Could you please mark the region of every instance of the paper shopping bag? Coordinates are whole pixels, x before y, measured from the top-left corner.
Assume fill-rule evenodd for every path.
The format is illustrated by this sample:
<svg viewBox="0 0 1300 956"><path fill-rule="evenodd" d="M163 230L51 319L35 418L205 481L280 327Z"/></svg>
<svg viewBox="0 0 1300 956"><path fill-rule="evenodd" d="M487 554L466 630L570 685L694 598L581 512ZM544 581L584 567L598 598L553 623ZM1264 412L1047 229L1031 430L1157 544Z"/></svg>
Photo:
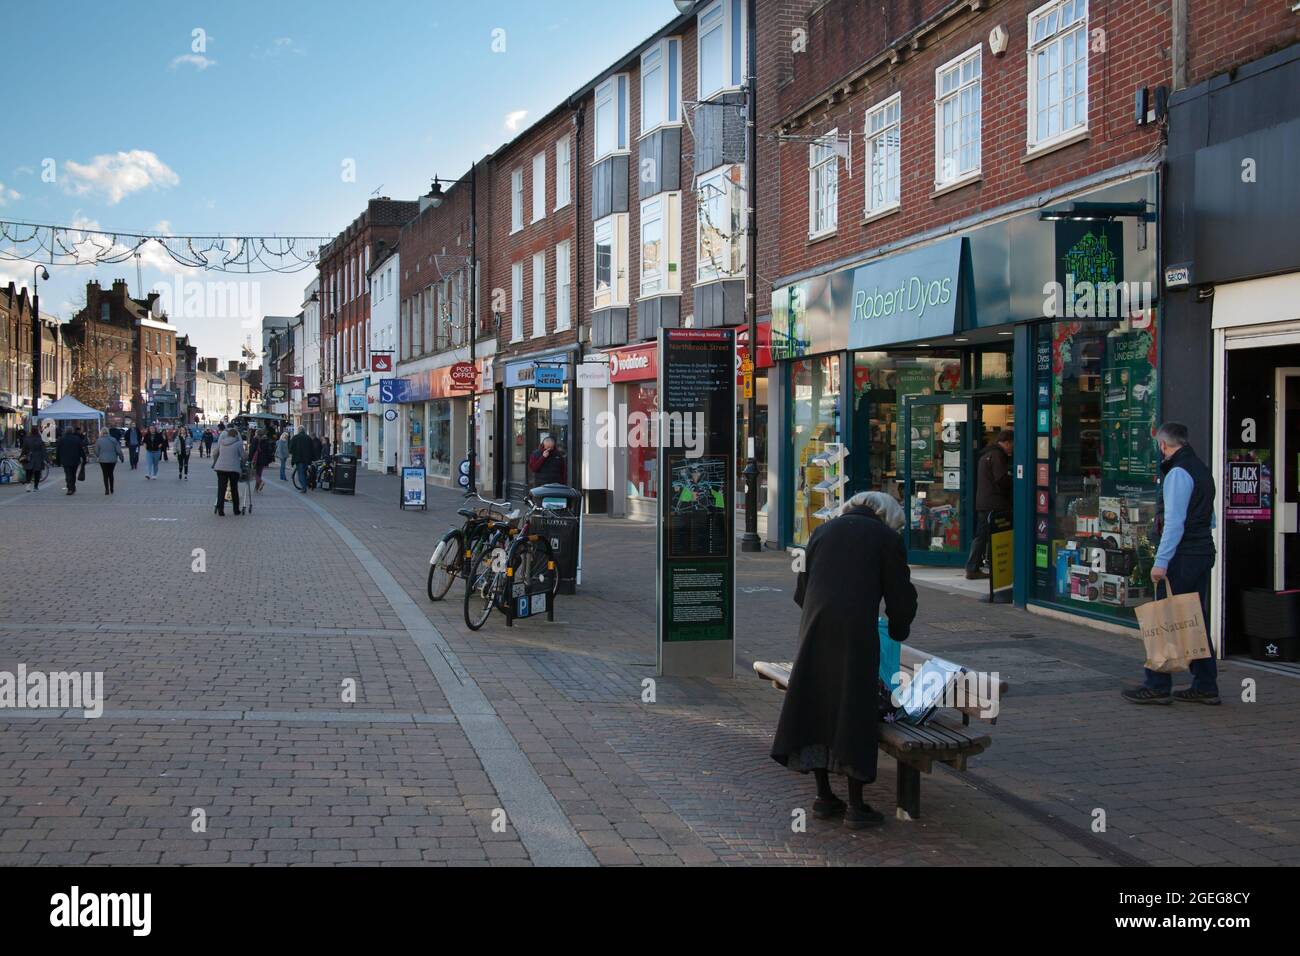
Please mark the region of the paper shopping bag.
<svg viewBox="0 0 1300 956"><path fill-rule="evenodd" d="M1160 587L1156 586L1156 600L1137 607L1136 614L1147 655L1146 668L1157 672L1172 673L1184 670L1192 660L1208 658L1211 654L1208 635L1198 594L1194 592L1175 594L1165 578L1168 597L1159 599Z"/></svg>

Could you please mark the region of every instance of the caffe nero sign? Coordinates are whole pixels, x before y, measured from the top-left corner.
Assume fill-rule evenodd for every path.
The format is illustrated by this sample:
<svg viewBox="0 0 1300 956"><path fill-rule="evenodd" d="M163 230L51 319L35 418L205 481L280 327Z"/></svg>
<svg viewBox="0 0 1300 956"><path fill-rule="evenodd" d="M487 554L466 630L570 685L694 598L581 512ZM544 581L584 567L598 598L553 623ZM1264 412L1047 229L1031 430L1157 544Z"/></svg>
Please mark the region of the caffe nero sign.
<svg viewBox="0 0 1300 956"><path fill-rule="evenodd" d="M957 237L861 266L801 281L776 290L773 295L772 349L774 358L786 359L847 349L852 350L917 341L949 335L958 330L958 311L965 239Z"/></svg>

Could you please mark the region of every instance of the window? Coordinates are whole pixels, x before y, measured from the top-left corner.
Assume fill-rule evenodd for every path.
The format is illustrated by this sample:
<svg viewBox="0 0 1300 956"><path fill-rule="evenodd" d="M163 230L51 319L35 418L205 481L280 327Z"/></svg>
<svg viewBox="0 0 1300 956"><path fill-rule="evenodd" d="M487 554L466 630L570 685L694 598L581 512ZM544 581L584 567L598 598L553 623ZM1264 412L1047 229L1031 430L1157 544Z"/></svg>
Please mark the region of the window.
<svg viewBox="0 0 1300 956"><path fill-rule="evenodd" d="M545 252L534 253L532 260L533 306L533 328L532 335L535 339L546 335L545 311Z"/></svg>
<svg viewBox="0 0 1300 956"><path fill-rule="evenodd" d="M556 315L555 332L566 330L570 327L571 313L570 262L571 252L571 243L567 241L557 244L555 249Z"/></svg>
<svg viewBox="0 0 1300 956"><path fill-rule="evenodd" d="M1030 148L1040 147L1087 127L1087 0L1054 0L1029 14L1028 111L1028 144Z"/></svg>
<svg viewBox="0 0 1300 956"><path fill-rule="evenodd" d="M627 74L620 74L609 78L597 87L595 95L595 159L599 160L605 156L628 148L628 127Z"/></svg>
<svg viewBox="0 0 1300 956"><path fill-rule="evenodd" d="M511 272L511 301L512 305L511 318L511 341L516 342L522 340L524 333L524 320L523 311L524 307L523 290L523 262L512 263Z"/></svg>
<svg viewBox="0 0 1300 956"><path fill-rule="evenodd" d="M428 352L436 350L433 319L434 295L432 285L421 292L423 334L422 339L422 350Z"/></svg>
<svg viewBox="0 0 1300 956"><path fill-rule="evenodd" d="M628 303L627 276L627 243L628 215L617 214L605 218L595 225L594 282L594 307L598 309L613 306L624 306Z"/></svg>
<svg viewBox="0 0 1300 956"><path fill-rule="evenodd" d="M697 200L697 282L726 278L740 277L744 275L744 237L742 231L743 201L743 166L724 166L699 178Z"/></svg>
<svg viewBox="0 0 1300 956"><path fill-rule="evenodd" d="M640 222L641 234L640 295L644 297L663 293L680 292L680 193L662 193L641 203Z"/></svg>
<svg viewBox="0 0 1300 956"><path fill-rule="evenodd" d="M662 125L679 123L681 106L680 81L680 38L666 38L653 45L641 56L641 133L645 134Z"/></svg>
<svg viewBox="0 0 1300 956"><path fill-rule="evenodd" d="M534 157L532 167L532 223L545 218L545 191L546 169L546 152L541 152Z"/></svg>
<svg viewBox="0 0 1300 956"><path fill-rule="evenodd" d="M522 169L517 169L512 172L511 201L511 232L517 232L523 228L524 177Z"/></svg>
<svg viewBox="0 0 1300 956"><path fill-rule="evenodd" d="M698 99L704 100L724 90L740 88L742 81L742 65L744 61L744 17L741 0L719 0L702 11L697 16L698 34Z"/></svg>
<svg viewBox="0 0 1300 956"><path fill-rule="evenodd" d="M868 176L866 210L868 215L898 207L900 203L901 103L900 93L893 96L869 110L866 117L867 165Z"/></svg>
<svg viewBox="0 0 1300 956"><path fill-rule="evenodd" d="M556 143L556 178L555 189L557 210L569 204L571 197L570 185L571 179L571 141L569 136L565 136Z"/></svg>
<svg viewBox="0 0 1300 956"><path fill-rule="evenodd" d="M981 47L977 46L936 70L936 100L935 111L936 133L936 187L942 187L979 174L981 159Z"/></svg>
<svg viewBox="0 0 1300 956"><path fill-rule="evenodd" d="M809 237L814 238L832 233L837 228L838 130L833 130L809 146Z"/></svg>

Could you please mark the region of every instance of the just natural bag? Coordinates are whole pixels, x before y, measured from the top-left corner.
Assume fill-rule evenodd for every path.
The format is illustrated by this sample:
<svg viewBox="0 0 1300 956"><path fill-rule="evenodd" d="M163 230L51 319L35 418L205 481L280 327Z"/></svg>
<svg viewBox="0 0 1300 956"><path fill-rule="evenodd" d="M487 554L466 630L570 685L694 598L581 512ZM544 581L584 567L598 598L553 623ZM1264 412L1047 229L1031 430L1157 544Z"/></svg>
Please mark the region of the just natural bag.
<svg viewBox="0 0 1300 956"><path fill-rule="evenodd" d="M1146 668L1163 673L1175 673L1186 669L1191 661L1211 657L1211 651L1199 596L1195 591L1176 595L1165 577L1168 597L1159 599L1160 584L1155 585L1156 600L1137 606L1136 615L1147 655Z"/></svg>

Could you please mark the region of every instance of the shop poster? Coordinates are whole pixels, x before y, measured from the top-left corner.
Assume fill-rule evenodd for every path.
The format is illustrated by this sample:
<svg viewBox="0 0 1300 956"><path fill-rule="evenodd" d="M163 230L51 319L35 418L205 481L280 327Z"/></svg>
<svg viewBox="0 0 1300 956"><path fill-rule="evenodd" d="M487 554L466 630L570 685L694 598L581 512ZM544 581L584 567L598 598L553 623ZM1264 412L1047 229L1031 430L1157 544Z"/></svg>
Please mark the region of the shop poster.
<svg viewBox="0 0 1300 956"><path fill-rule="evenodd" d="M1259 521L1268 522L1272 517L1271 449L1236 449L1229 451L1227 463L1225 506L1225 519L1236 523L1247 524Z"/></svg>

